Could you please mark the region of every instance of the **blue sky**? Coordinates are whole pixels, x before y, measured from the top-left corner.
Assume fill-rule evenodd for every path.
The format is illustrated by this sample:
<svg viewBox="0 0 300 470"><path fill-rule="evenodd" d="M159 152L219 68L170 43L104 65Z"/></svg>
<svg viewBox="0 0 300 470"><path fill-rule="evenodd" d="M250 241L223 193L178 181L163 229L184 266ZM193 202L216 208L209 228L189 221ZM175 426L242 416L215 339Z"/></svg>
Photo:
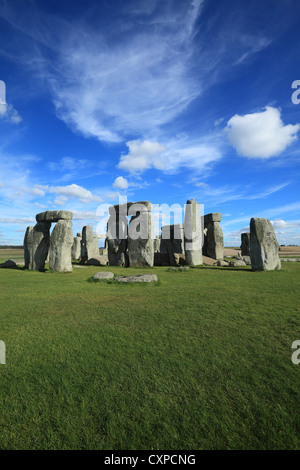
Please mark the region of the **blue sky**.
<svg viewBox="0 0 300 470"><path fill-rule="evenodd" d="M300 132L300 104L292 103L293 82L300 79L299 57L300 43L300 2L296 0L107 0L63 1L27 0L0 0L0 79L6 84L6 100L0 106L0 244L22 244L26 226L34 224L34 214L45 210L66 209L74 212L74 233L89 223L97 230L102 204L117 204L125 196L132 201L149 200L155 204L182 205L192 197L204 206L205 213L222 212L222 226L227 246L240 245L240 232L248 229L251 216L271 219L280 244L300 244L299 138Z"/></svg>

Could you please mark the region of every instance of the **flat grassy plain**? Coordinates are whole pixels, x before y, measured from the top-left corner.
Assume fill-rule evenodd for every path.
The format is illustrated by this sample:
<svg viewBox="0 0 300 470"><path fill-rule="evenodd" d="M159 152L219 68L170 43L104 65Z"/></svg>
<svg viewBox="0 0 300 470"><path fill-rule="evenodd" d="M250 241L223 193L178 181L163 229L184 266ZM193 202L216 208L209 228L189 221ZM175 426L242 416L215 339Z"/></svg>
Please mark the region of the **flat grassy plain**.
<svg viewBox="0 0 300 470"><path fill-rule="evenodd" d="M299 299L300 263L283 263L283 270L276 272L252 272L250 267L234 268L200 267L181 272L171 272L165 267L149 268L89 267L74 269L73 273L33 272L16 269L0 269L0 340L6 341L6 365L0 365L0 449L186 449L300 449L300 367L291 363L292 342L300 338L300 304ZM108 270L118 275L148 272L158 274L159 284L131 285L88 281L95 272ZM1 261L9 258L1 253Z"/></svg>

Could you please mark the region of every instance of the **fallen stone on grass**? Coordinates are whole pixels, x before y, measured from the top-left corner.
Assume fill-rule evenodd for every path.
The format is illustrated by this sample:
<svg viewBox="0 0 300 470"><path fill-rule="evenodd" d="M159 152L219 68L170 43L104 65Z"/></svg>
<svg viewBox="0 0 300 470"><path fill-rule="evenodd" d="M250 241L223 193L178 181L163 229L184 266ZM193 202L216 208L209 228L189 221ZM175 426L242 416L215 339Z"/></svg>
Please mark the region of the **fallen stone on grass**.
<svg viewBox="0 0 300 470"><path fill-rule="evenodd" d="M115 281L118 282L126 282L130 283L135 282L157 282L158 278L157 279L157 275L153 274L142 274L138 275L124 276L119 276L115 278Z"/></svg>
<svg viewBox="0 0 300 470"><path fill-rule="evenodd" d="M241 260L236 260L234 261L230 261L229 266L231 267L235 267L246 266L246 265L245 261Z"/></svg>
<svg viewBox="0 0 300 470"><path fill-rule="evenodd" d="M12 260L9 260L5 261L6 262L0 264L0 268L17 268L17 264Z"/></svg>
<svg viewBox="0 0 300 470"><path fill-rule="evenodd" d="M216 266L228 267L229 266L229 262L228 262L224 260L219 260L215 263L213 264Z"/></svg>
<svg viewBox="0 0 300 470"><path fill-rule="evenodd" d="M104 272L97 272L93 277L94 280L105 280L114 278L114 274L111 272L106 272L102 271Z"/></svg>

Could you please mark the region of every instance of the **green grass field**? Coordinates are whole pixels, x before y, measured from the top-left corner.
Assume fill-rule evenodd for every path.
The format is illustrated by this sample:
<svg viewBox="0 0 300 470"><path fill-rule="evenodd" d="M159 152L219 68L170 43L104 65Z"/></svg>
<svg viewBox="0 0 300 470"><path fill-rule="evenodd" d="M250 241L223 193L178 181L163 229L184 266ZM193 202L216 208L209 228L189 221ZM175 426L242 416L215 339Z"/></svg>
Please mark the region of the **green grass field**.
<svg viewBox="0 0 300 470"><path fill-rule="evenodd" d="M171 272L166 268L142 269L110 267L91 267L76 269L68 274L31 272L22 270L0 269L0 339L6 343L7 363L0 366L0 449L186 449L300 449L300 367L291 362L291 343L300 337L299 287L300 263L284 263L280 272L253 272L248 268L194 268L184 272ZM124 285L102 282L87 282L99 270L110 270L116 274L155 273L159 276L159 285Z"/></svg>

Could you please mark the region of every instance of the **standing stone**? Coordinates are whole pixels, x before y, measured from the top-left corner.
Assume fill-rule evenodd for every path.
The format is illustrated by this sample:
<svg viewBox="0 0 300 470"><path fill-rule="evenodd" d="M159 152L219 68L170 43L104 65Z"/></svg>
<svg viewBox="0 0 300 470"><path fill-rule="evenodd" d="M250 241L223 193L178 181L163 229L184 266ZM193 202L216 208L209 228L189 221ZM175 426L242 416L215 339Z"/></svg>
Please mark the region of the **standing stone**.
<svg viewBox="0 0 300 470"><path fill-rule="evenodd" d="M175 224L173 225L163 226L161 230L162 230L162 236L161 243L162 249L168 254L169 260L169 265L174 266L177 264L177 259L176 254L184 255L185 251L184 250L184 224Z"/></svg>
<svg viewBox="0 0 300 470"><path fill-rule="evenodd" d="M201 221L201 217L200 204L193 199L187 201L185 212L184 229L184 246L186 265L198 265L202 264L202 237L203 229Z"/></svg>
<svg viewBox="0 0 300 470"><path fill-rule="evenodd" d="M93 227L91 226L84 226L82 231L81 250L81 261L84 262L99 255L98 240L98 239L97 235L93 233Z"/></svg>
<svg viewBox="0 0 300 470"><path fill-rule="evenodd" d="M119 206L113 206L109 209L110 215L107 226L106 243L107 250L108 256L108 261L110 266L128 266L127 247L127 205L125 209L122 205L122 210L120 213Z"/></svg>
<svg viewBox="0 0 300 470"><path fill-rule="evenodd" d="M241 247L241 252L242 256L250 256L250 233L242 233L241 236L241 244L240 249Z"/></svg>
<svg viewBox="0 0 300 470"><path fill-rule="evenodd" d="M80 233L77 233L77 236L73 238L72 253L72 258L76 260L79 260L81 256L81 243L82 237Z"/></svg>
<svg viewBox="0 0 300 470"><path fill-rule="evenodd" d="M72 271L71 255L71 251L73 242L72 221L70 220L58 220L58 221L53 230L50 239L50 245L49 266L51 270L59 272L68 272Z"/></svg>
<svg viewBox="0 0 300 470"><path fill-rule="evenodd" d="M161 249L161 239L160 237L156 237L154 240L154 253L159 253Z"/></svg>
<svg viewBox="0 0 300 470"><path fill-rule="evenodd" d="M24 248L25 268L33 270L44 270L49 248L50 232L49 234L51 223L49 222L39 222L33 227L28 227L25 234L24 241Z"/></svg>
<svg viewBox="0 0 300 470"><path fill-rule="evenodd" d="M250 225L250 253L252 268L254 270L277 270L281 269L281 263L278 252L279 246L272 224L268 219L260 218L251 218Z"/></svg>
<svg viewBox="0 0 300 470"><path fill-rule="evenodd" d="M132 216L130 220L128 231L128 254L129 266L147 266L152 267L154 264L154 226L151 211L152 206L150 202L145 201L133 204L131 204L129 208L128 214Z"/></svg>
<svg viewBox="0 0 300 470"><path fill-rule="evenodd" d="M221 221L222 213L211 213L204 216L204 240L203 253L204 255L214 259L219 260L223 259L224 255L224 242L223 233L221 227L219 223Z"/></svg>

